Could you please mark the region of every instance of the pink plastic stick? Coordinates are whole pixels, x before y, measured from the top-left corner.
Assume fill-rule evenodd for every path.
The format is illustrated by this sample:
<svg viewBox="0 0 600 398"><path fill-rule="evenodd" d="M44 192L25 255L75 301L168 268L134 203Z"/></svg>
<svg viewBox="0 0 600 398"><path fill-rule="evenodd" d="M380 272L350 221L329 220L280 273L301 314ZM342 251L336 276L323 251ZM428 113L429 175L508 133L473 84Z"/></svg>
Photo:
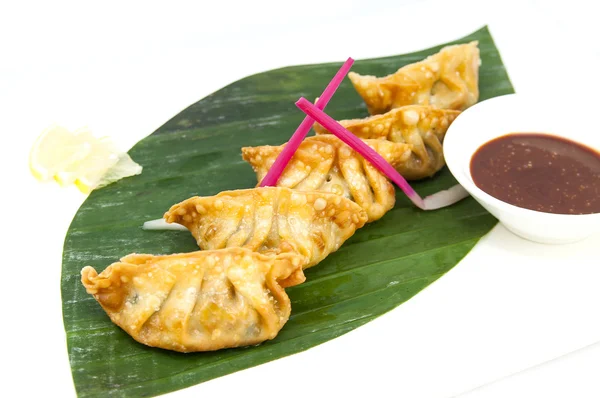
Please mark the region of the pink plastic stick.
<svg viewBox="0 0 600 398"><path fill-rule="evenodd" d="M417 207L425 210L426 208L424 201L399 173L382 157L374 150L332 118L312 104L304 98L301 98L296 102L296 106L353 149L370 162L375 167L399 186L402 191L406 194Z"/></svg>
<svg viewBox="0 0 600 398"><path fill-rule="evenodd" d="M277 158L260 184L261 187L268 186L276 186L278 180L301 143L308 133L314 122L313 118L307 115L294 133ZM316 107L321 110L324 109L349 71L354 61L352 58L348 58L327 86L322 94L316 103Z"/></svg>

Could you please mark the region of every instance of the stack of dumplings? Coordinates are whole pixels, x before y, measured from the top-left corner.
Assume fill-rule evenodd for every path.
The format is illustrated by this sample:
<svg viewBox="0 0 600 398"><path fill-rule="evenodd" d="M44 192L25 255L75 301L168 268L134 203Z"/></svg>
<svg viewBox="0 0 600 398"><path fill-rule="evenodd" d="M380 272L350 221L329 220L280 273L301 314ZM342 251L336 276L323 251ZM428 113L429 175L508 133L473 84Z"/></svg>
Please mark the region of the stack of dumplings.
<svg viewBox="0 0 600 398"><path fill-rule="evenodd" d="M139 342L154 347L183 352L209 351L256 344L275 338L290 317L291 303L284 289L305 282L303 270L316 265L337 249L366 223L376 221L395 206L395 190L392 184L366 160L319 125L315 124L316 136L304 139L275 186L222 192L212 197L193 197L171 207L164 215L166 222L182 224L191 232L201 250L190 253L166 255L131 254L112 264L99 274L89 265L82 270L82 282L87 292L95 298L113 322ZM432 176L444 166L442 144L447 128L461 111L478 101L479 52L476 42L448 47L420 62L402 67L392 75L380 78L349 73L349 77L373 116L362 119L344 120L339 122L381 155L407 179L414 180ZM252 166L260 183L285 145L242 148L242 158Z"/></svg>

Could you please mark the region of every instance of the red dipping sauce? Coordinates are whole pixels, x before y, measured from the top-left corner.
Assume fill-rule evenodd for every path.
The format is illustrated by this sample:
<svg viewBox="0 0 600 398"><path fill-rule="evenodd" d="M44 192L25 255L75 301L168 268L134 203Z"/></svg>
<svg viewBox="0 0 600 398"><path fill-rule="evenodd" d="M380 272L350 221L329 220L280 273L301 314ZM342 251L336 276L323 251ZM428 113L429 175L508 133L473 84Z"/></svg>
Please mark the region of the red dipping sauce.
<svg viewBox="0 0 600 398"><path fill-rule="evenodd" d="M600 153L586 146L567 139L547 134L519 133L512 133L492 140L481 146L472 157L470 165L471 174L476 186L493 197L516 206L548 213L565 214L583 214L600 213Z"/></svg>

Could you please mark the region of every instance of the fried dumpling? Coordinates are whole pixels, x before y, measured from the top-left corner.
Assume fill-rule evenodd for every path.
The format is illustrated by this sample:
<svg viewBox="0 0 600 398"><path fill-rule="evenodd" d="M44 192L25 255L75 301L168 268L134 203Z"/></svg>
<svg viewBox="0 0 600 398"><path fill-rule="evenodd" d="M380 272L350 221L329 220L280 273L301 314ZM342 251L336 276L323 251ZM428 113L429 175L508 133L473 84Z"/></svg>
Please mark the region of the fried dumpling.
<svg viewBox="0 0 600 398"><path fill-rule="evenodd" d="M348 76L357 91L365 102L370 114L377 114L384 113L392 109L407 105L431 105L439 108L463 110L476 103L479 95L478 84L479 67L481 63L477 41L467 44L447 46L437 53L420 62L407 65L390 75L383 77L368 76L350 72Z"/></svg>
<svg viewBox="0 0 600 398"><path fill-rule="evenodd" d="M308 268L320 262L330 253L335 251L367 221L367 216L360 206L345 198L324 192L313 192L297 191L280 187L265 187L242 190L226 191L210 197L193 197L171 207L164 217L167 222L181 224L188 228L202 249L219 249L227 247L241 247L267 254L277 254L287 252L292 252L302 255L304 259L303 267Z"/></svg>
<svg viewBox="0 0 600 398"><path fill-rule="evenodd" d="M413 105L394 109L382 115L377 115L361 119L343 120L338 122L355 135L363 139L384 139L395 142L412 144L412 155L405 161L396 163L395 167L406 179L413 180L431 176L441 169L445 164L442 146L443 140L448 127L460 113L461 111L440 109L429 106ZM320 125L315 123L314 128L318 135L330 133Z"/></svg>
<svg viewBox="0 0 600 398"><path fill-rule="evenodd" d="M139 254L131 254L112 264L98 275L94 268L88 266L82 269L82 282L86 289L99 303L113 322L139 342L150 346L183 352L208 351L255 344L274 338L287 321L291 310L290 301L284 288L304 282L304 277L301 266L302 258L294 254L284 254L277 256L266 256L240 247L214 251L199 251L190 253L158 256Z"/></svg>
<svg viewBox="0 0 600 398"><path fill-rule="evenodd" d="M305 138L284 171L278 182L278 186L292 188L298 190L316 190L333 193L352 200L365 210L368 216L368 223L377 220L395 205L395 189L386 177L361 156L332 134ZM285 145L277 146L243 147L242 152L243 157L253 168L260 183ZM412 145L382 140L365 140L365 142L381 155L388 162L393 165L404 162L410 158Z"/></svg>

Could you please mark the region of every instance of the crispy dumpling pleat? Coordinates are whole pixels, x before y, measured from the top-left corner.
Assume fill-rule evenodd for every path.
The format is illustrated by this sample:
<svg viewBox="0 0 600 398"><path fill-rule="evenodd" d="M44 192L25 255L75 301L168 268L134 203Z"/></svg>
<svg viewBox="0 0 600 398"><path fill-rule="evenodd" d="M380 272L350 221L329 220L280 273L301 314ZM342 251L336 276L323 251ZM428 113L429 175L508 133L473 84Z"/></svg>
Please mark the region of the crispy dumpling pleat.
<svg viewBox="0 0 600 398"><path fill-rule="evenodd" d="M352 200L365 210L368 216L368 222L376 221L395 205L395 190L392 183L366 160L336 137L329 134L307 138L303 141L284 171L278 182L278 186L292 188L296 190L315 190L333 193ZM277 146L242 147L242 156L253 168L260 183L285 145ZM364 140L367 144L380 154L389 163L393 165L407 161L411 154L411 145L381 140Z"/></svg>
<svg viewBox="0 0 600 398"><path fill-rule="evenodd" d="M441 169L445 164L442 146L444 137L449 126L460 113L461 111L440 109L429 106L413 105L394 109L382 115L377 115L361 119L343 120L338 122L355 135L363 139L384 139L395 142L412 144L412 155L405 161L396 163L395 167L406 179L415 180L431 176ZM315 123L314 128L318 135L330 133L320 125Z"/></svg>
<svg viewBox="0 0 600 398"><path fill-rule="evenodd" d="M244 190L226 191L211 197L193 197L171 207L164 217L167 222L176 222L188 228L202 249L219 249L229 247L241 247L267 254L277 254L287 252L292 252L302 255L305 260L303 264L304 268L311 267L321 261L330 253L335 251L367 221L367 216L360 206L345 198L324 192L307 192L278 187L265 187Z"/></svg>
<svg viewBox="0 0 600 398"><path fill-rule="evenodd" d="M439 108L463 110L476 103L479 95L478 84L479 67L481 62L476 40L475 41L467 44L447 46L437 53L420 62L407 65L390 75L378 78L374 76L360 75L351 71L348 76L355 88L365 102L370 114L380 114L405 105L431 105Z"/></svg>
<svg viewBox="0 0 600 398"><path fill-rule="evenodd" d="M113 322L139 342L150 346L183 352L208 351L255 344L274 338L287 321L291 311L290 301L283 287L300 284L305 280L301 266L303 259L296 254L284 254L277 256L267 256L241 248L232 248L218 251L199 251L190 253L158 256L139 254L132 254L111 265L98 275L94 268L88 266L82 269L82 282L86 289L99 303Z"/></svg>

